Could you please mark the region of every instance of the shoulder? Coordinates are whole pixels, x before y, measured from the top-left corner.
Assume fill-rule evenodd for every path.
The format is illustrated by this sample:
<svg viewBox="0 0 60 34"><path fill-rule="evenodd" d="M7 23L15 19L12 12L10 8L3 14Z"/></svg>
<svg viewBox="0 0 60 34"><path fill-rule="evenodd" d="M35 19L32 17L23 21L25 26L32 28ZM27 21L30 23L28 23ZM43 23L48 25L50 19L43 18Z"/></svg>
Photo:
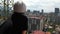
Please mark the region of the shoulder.
<svg viewBox="0 0 60 34"><path fill-rule="evenodd" d="M24 15L23 18L27 20L28 20L27 16Z"/></svg>
<svg viewBox="0 0 60 34"><path fill-rule="evenodd" d="M10 18L9 18L6 20L5 21L1 26L6 28L7 27L12 26L12 22Z"/></svg>

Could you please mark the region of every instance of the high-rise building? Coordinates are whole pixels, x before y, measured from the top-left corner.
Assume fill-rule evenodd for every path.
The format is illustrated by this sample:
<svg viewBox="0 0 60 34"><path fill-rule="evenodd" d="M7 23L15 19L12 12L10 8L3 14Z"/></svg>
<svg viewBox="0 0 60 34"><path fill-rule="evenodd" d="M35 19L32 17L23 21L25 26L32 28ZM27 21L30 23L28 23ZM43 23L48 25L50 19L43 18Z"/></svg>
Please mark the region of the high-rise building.
<svg viewBox="0 0 60 34"><path fill-rule="evenodd" d="M29 8L27 11L28 12L30 12Z"/></svg>
<svg viewBox="0 0 60 34"><path fill-rule="evenodd" d="M58 14L59 12L59 8L55 8L55 14Z"/></svg>
<svg viewBox="0 0 60 34"><path fill-rule="evenodd" d="M42 11L41 13L43 14L44 10L42 8L41 12Z"/></svg>
<svg viewBox="0 0 60 34"><path fill-rule="evenodd" d="M44 10L42 8L40 15L43 15Z"/></svg>

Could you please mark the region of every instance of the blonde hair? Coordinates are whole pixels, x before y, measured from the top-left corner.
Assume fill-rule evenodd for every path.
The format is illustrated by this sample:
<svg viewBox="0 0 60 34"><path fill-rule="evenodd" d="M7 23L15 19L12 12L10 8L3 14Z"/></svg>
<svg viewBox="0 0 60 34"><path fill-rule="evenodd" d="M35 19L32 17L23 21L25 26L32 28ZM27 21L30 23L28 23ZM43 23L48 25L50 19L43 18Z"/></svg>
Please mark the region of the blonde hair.
<svg viewBox="0 0 60 34"><path fill-rule="evenodd" d="M23 14L26 10L26 6L23 2L19 3L21 2L16 2L14 5L14 12L18 12L19 13L23 12Z"/></svg>

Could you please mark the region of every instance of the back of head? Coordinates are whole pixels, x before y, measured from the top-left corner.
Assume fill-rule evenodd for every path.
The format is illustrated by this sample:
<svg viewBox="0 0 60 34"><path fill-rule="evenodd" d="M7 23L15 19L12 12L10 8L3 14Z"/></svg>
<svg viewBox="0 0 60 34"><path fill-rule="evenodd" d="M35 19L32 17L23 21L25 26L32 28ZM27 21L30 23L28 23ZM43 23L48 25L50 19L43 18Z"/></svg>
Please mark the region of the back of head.
<svg viewBox="0 0 60 34"><path fill-rule="evenodd" d="M25 13L26 11L26 6L23 2L19 3L21 2L16 2L14 5L14 12L21 13Z"/></svg>

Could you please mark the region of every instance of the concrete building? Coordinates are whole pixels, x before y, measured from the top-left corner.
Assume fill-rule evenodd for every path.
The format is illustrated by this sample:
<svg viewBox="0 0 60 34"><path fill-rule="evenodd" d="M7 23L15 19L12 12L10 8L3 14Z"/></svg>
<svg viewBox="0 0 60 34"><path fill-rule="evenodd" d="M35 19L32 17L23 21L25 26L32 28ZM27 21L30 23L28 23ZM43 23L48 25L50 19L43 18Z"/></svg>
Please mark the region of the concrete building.
<svg viewBox="0 0 60 34"><path fill-rule="evenodd" d="M38 12L36 11L32 12L29 10L25 13L28 18L28 31L40 30L42 31L43 30L44 22L44 21L46 17L44 16L47 14L43 14L43 15L39 13L39 10Z"/></svg>
<svg viewBox="0 0 60 34"><path fill-rule="evenodd" d="M28 30L30 31L39 30L43 30L44 18L45 17L41 15L39 16L35 15L37 14L30 13L27 15L28 19Z"/></svg>

